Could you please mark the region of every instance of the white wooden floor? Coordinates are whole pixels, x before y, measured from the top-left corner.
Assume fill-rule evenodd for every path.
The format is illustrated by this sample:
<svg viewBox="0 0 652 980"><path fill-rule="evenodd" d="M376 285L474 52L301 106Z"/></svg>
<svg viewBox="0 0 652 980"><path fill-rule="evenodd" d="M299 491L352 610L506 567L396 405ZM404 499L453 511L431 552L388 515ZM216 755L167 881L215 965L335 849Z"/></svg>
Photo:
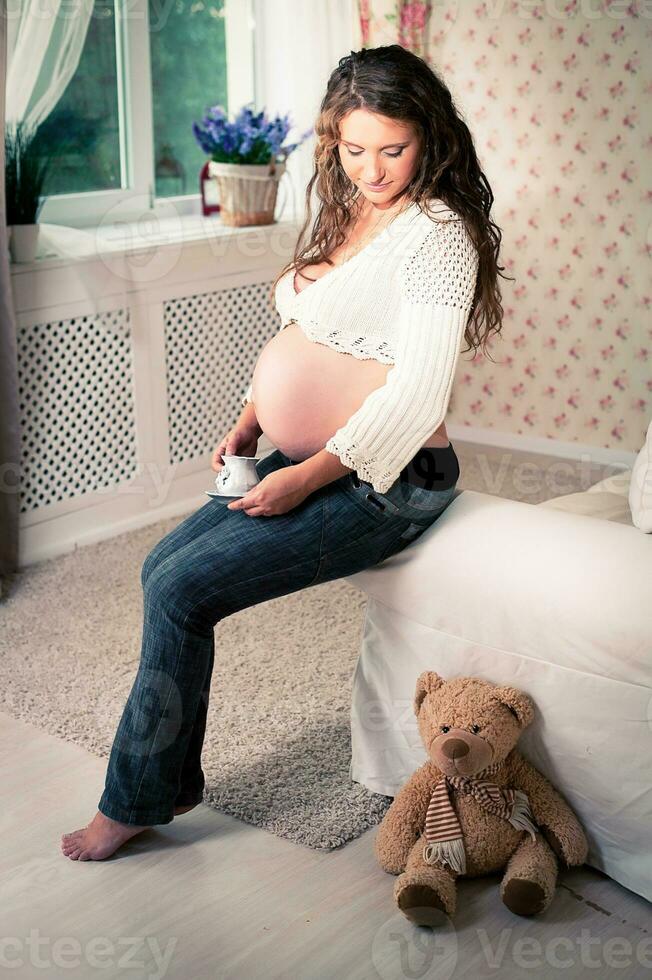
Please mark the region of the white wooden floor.
<svg viewBox="0 0 652 980"><path fill-rule="evenodd" d="M454 926L444 919L438 933L414 927L393 910L392 889L395 879L378 868L371 849L375 829L335 852L315 852L202 806L164 826L139 834L104 862L72 862L60 852L60 835L88 824L103 788L106 760L6 715L0 715L3 805L1 809L0 906L2 910L0 974L27 980L31 978L171 978L175 980L244 980L286 978L297 980L341 980L449 978L633 978L652 977L652 905L589 868L565 873L552 906L542 918L527 920L511 915L499 902L497 878L461 883Z"/></svg>

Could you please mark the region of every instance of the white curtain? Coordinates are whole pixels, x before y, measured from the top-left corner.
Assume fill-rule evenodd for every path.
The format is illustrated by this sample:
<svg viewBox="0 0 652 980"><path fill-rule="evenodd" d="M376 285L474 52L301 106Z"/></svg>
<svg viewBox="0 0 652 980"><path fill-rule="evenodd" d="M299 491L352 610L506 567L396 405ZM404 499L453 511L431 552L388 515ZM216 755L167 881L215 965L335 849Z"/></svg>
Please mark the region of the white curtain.
<svg viewBox="0 0 652 980"><path fill-rule="evenodd" d="M36 127L47 117L59 100L78 66L93 9L93 0L8 0L6 13L8 29L6 99L6 123L10 125L24 119L28 128Z"/></svg>
<svg viewBox="0 0 652 980"><path fill-rule="evenodd" d="M356 0L257 0L254 6L256 25L256 83L259 111L264 105L270 115L290 113L294 126L285 142L295 142L301 134L314 125L330 74L340 59L355 47ZM299 220L303 219L306 186L312 174L315 139L314 134L291 154L287 162L288 174L279 185L279 197L284 186L291 199L281 215L283 219L296 215ZM313 194L313 217L316 202Z"/></svg>

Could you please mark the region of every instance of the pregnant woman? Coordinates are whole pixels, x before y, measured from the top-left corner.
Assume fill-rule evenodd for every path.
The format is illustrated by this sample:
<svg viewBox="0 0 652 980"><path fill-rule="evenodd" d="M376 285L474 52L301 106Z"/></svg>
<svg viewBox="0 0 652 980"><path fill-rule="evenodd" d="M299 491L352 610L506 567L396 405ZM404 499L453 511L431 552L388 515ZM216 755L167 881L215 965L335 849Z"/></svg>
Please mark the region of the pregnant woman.
<svg viewBox="0 0 652 980"><path fill-rule="evenodd" d="M211 499L159 541L141 566L144 606L141 661L113 743L97 814L85 828L62 836L62 852L73 860L101 860L145 828L170 822L202 801L204 782L201 760L215 647L213 630L222 619L249 606L371 567L405 548L433 524L453 499L460 468L444 424L462 340L475 349L501 327L498 254L501 234L488 216L493 196L478 163L470 133L454 107L448 89L424 61L398 44L350 53L332 72L316 123L315 169L306 192L307 216L291 262L272 287L282 327L261 352L237 423L214 451L212 469L221 469L224 453L254 456L263 431L278 449L256 463L260 482L240 499ZM321 207L311 225L310 202L314 184Z"/></svg>

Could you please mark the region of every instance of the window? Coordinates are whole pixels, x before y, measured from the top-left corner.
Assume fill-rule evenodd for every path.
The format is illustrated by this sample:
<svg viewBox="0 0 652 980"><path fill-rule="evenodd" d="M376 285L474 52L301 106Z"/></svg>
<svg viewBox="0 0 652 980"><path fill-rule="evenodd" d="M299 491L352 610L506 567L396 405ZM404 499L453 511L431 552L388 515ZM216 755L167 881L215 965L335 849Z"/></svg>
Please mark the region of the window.
<svg viewBox="0 0 652 980"><path fill-rule="evenodd" d="M178 0L168 5L164 16L156 13L160 5L149 0L149 28L153 106L155 186L157 196L164 197L197 192L199 172L206 158L192 134L191 122L202 118L206 104L221 104L228 107L223 0Z"/></svg>
<svg viewBox="0 0 652 980"><path fill-rule="evenodd" d="M192 122L201 118L207 106L220 103L231 113L250 101L256 104L253 32L253 0L95 0L79 66L59 102L41 126L38 138L44 152L56 159L45 189L47 196L39 220L82 226L143 215L143 211L162 210L172 199L179 212L198 210L199 173L206 159L192 132Z"/></svg>

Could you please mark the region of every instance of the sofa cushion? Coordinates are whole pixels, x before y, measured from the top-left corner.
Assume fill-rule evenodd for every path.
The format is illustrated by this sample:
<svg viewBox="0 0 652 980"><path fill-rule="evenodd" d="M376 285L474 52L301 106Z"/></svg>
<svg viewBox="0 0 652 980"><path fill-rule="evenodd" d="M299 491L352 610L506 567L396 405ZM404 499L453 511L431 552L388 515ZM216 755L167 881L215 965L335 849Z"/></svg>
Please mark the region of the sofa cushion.
<svg viewBox="0 0 652 980"><path fill-rule="evenodd" d="M628 499L632 469L628 468L607 477L591 486L587 490L563 495L540 502L537 506L552 508L583 516L590 516L633 526L632 516Z"/></svg>
<svg viewBox="0 0 652 980"><path fill-rule="evenodd" d="M593 517L629 525L633 524L632 517L627 497L617 493L601 491L595 492L593 487L586 491L564 495L540 502L537 506L560 510L573 514Z"/></svg>
<svg viewBox="0 0 652 980"><path fill-rule="evenodd" d="M611 475L596 483L587 489L587 493L609 492L626 498L628 497L632 471L631 467Z"/></svg>

